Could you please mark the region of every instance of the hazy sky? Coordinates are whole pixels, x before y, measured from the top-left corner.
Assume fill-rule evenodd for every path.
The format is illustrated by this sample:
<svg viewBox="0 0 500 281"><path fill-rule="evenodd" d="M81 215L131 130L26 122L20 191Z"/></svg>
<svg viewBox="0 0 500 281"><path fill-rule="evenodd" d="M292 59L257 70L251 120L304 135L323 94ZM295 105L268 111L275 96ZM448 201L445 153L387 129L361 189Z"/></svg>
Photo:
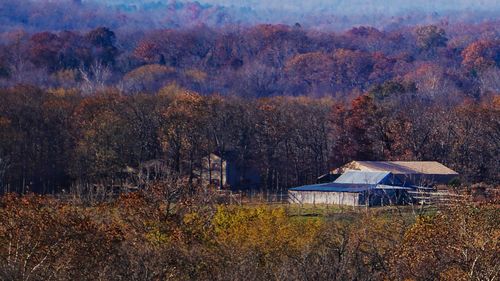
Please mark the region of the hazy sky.
<svg viewBox="0 0 500 281"><path fill-rule="evenodd" d="M483 11L494 12L498 11L500 16L500 0L399 0L103 0L83 0L87 1L114 3L124 3L129 4L133 3L168 2L198 2L204 4L213 4L228 7L244 7L251 8L258 11L265 11L288 12L310 14L316 12L325 12L337 14L369 14L373 13L386 14L399 14L413 11L434 12L460 11L464 12L471 11Z"/></svg>
<svg viewBox="0 0 500 281"><path fill-rule="evenodd" d="M414 0L197 0L201 3L207 3L218 4L226 6L239 6L250 7L258 9L273 9L282 10L305 11L323 10L336 11L347 13L356 13L356 11L365 12L368 10L375 12L394 12L419 9L427 11L460 10L474 9L476 10L480 9L491 10L491 9L500 10L500 1L496 0L428 0L424 1Z"/></svg>

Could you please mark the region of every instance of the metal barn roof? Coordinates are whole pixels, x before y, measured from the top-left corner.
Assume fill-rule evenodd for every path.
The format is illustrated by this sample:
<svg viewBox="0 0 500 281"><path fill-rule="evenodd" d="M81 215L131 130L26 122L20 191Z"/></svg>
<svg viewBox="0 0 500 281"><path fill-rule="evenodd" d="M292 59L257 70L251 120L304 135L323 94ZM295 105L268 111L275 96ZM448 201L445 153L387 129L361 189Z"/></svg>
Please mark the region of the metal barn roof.
<svg viewBox="0 0 500 281"><path fill-rule="evenodd" d="M391 174L390 172L375 172L353 171L347 171L334 181L335 183L358 184L374 184L387 183L390 179L385 178L390 178Z"/></svg>
<svg viewBox="0 0 500 281"><path fill-rule="evenodd" d="M366 191L371 189L375 189L377 185L375 184L355 184L337 183L334 182L330 183L321 184L307 185L288 189L294 191L308 191L331 192L351 192L356 193Z"/></svg>
<svg viewBox="0 0 500 281"><path fill-rule="evenodd" d="M457 175L459 174L440 163L435 161L353 161L333 171L334 175L348 171L355 170L370 172L390 172L396 175L401 174L416 174L439 175Z"/></svg>
<svg viewBox="0 0 500 281"><path fill-rule="evenodd" d="M311 185L307 185L288 189L294 191L306 191L329 192L346 192L357 193L375 189L380 190L390 190L388 189L399 190L403 189L405 190L409 190L412 188L402 186L382 184L374 184L352 183L344 183L330 182L332 183L315 184Z"/></svg>

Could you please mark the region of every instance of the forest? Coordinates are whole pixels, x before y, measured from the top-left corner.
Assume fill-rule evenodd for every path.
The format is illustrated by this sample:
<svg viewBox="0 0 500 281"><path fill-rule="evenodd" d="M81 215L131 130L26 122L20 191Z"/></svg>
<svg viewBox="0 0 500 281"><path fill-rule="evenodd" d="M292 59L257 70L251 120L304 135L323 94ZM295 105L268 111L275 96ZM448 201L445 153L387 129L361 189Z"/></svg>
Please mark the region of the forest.
<svg viewBox="0 0 500 281"><path fill-rule="evenodd" d="M365 26L355 27L343 32L321 32L294 25L262 24L250 27L167 29L137 31L122 37L104 26L87 31L54 31L30 32L19 30L3 32L0 53L0 188L5 191L53 193L68 190L76 185L123 182L130 176L125 172L147 161L162 159L180 177L185 177L194 183L194 172L200 165L201 159L210 153L235 154L241 167L258 167L262 184L260 190L281 190L302 184L313 183L318 176L351 160L437 160L459 172L463 184L480 183L496 184L499 180L500 130L500 51L498 22L486 22L481 24L459 25L427 25L388 31Z"/></svg>
<svg viewBox="0 0 500 281"><path fill-rule="evenodd" d="M318 14L301 14L298 7L280 13L265 9L263 2L254 8L180 1L75 1L0 0L0 281L63 280L419 280L499 280L500 274L500 22L493 1L467 6L467 1L456 1L460 13L450 10L429 13L425 11L374 13L343 3L352 11L333 15L334 8L308 7ZM267 202L263 194L286 194L289 188L315 183L318 177L353 160L372 161L438 161L459 173L459 178L440 188L455 198L437 205L414 204L368 208ZM256 170L260 186L220 186L202 183L199 172L211 153L232 159L242 170ZM142 168L151 166L154 172L145 176ZM257 194L252 202L246 195Z"/></svg>
<svg viewBox="0 0 500 281"><path fill-rule="evenodd" d="M314 183L317 177L352 160L437 160L460 172L463 184L480 183L499 184L498 158L500 147L500 99L493 97L480 101L466 100L455 105L434 104L394 82L388 82L346 103L329 98L289 97L280 96L256 99L217 95L203 96L174 84L163 88L156 95L146 94L122 95L116 90L106 90L94 95L83 95L78 90L58 89L44 90L31 86L18 86L0 91L0 118L1 186L4 191L51 193L67 190L76 185L122 182L133 176L125 171L151 160L164 159L176 176L186 178L195 185L194 171L201 165L202 158L213 152L220 154L233 153L242 167L257 167L263 180L260 189L276 191L303 184Z"/></svg>

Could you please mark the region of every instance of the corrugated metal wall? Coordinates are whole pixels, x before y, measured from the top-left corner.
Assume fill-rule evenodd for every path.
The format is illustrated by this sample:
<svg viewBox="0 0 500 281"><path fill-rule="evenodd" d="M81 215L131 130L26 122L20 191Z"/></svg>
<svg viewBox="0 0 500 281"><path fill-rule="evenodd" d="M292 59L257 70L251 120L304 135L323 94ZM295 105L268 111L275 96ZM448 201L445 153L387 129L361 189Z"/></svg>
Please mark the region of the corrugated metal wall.
<svg viewBox="0 0 500 281"><path fill-rule="evenodd" d="M360 206L360 193L340 192L328 192L306 191L289 191L289 199L290 203L311 204L332 204L354 206Z"/></svg>

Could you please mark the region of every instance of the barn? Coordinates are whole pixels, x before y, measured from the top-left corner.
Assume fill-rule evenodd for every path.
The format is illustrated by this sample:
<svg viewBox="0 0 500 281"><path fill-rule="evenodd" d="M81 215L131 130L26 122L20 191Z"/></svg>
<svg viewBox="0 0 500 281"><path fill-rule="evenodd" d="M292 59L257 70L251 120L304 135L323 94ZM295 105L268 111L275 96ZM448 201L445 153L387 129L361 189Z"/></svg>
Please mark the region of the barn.
<svg viewBox="0 0 500 281"><path fill-rule="evenodd" d="M348 171L337 178L334 182L310 185L303 186L289 189L288 196L290 203L307 204L332 204L354 206L371 206L399 204L404 203L408 198L406 191L412 188L403 185L401 181L396 176L389 172L376 172Z"/></svg>

